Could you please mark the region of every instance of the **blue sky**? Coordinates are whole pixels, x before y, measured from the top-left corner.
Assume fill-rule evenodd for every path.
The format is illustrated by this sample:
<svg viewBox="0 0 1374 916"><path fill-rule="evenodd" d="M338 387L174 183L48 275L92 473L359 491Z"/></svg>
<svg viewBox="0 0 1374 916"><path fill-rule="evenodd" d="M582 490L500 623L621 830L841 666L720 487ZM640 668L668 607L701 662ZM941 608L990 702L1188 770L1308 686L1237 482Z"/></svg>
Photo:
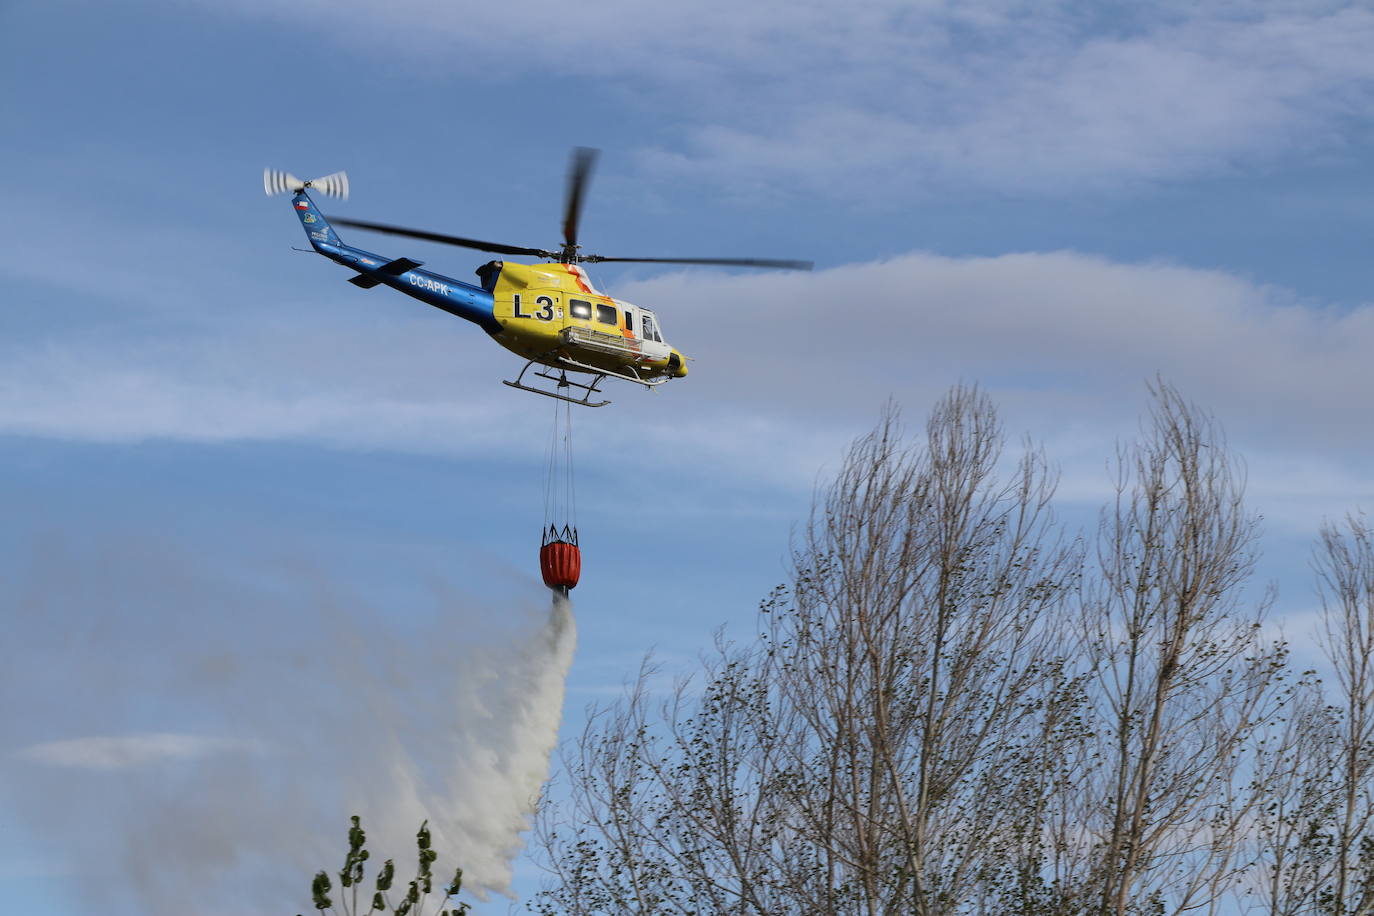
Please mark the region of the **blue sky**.
<svg viewBox="0 0 1374 916"><path fill-rule="evenodd" d="M721 2L479 5L436 1L11 3L0 8L1 223L0 227L0 595L9 626L0 753L1 889L44 912L182 912L187 881L212 900L202 912L297 911L308 871L332 863L351 810L400 812L384 829L405 840L410 813L459 804L433 769L451 748L448 675L538 618L543 599L534 564L550 406L498 384L520 366L473 327L384 290L356 290L332 264L290 251L303 240L286 203L260 193L264 166L310 175L348 169L354 196L328 211L542 248L556 243L568 149L579 144L604 150L581 224L584 245L606 255L809 257L817 272L795 275L607 267L592 274L611 293L658 310L669 340L694 358L691 377L653 394L616 388L613 406L576 417L585 561L564 734L575 732L585 703L612 695L649 648L683 667L724 623L745 628L759 599L784 577L788 536L849 441L893 398L914 425L949 384L977 381L1000 403L1010 435L1033 434L1062 469L1062 512L1085 521L1108 490L1113 443L1132 434L1156 373L1216 414L1249 464L1251 505L1265 516L1264 578L1280 583L1278 616L1301 643L1312 621L1306 558L1319 521L1374 502L1370 354L1374 349L1374 275L1367 258L1374 201L1374 14L1364 5L1320 2L1098 3ZM354 235L348 240L468 280L481 254ZM97 765L33 749L107 738ZM396 803L396 762L415 759L414 794ZM520 857L514 886L526 894L538 878Z"/></svg>

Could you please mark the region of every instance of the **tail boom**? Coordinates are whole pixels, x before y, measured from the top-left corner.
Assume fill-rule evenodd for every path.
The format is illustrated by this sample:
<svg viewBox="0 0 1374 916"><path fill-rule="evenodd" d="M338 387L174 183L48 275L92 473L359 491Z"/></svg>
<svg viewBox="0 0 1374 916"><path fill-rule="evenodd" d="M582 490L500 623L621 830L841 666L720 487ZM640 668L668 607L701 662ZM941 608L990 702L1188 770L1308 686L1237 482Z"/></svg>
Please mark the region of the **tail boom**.
<svg viewBox="0 0 1374 916"><path fill-rule="evenodd" d="M342 172L309 181L303 181L290 174L267 169L264 173L264 188L268 195L293 191L292 204L314 251L357 273L349 281L363 290L384 285L446 312L474 323L490 334L499 333L503 328L494 317L492 293L483 288L420 269L422 263L406 258L389 258L344 244L307 192L307 188L346 199L348 192L347 176Z"/></svg>

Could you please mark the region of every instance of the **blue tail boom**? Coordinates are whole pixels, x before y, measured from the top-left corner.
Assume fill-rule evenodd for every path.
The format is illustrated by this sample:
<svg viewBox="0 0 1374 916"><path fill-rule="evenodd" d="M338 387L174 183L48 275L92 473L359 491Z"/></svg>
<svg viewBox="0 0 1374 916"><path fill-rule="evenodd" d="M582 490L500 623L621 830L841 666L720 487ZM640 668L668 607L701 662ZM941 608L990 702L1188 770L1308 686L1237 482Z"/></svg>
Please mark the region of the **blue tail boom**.
<svg viewBox="0 0 1374 916"><path fill-rule="evenodd" d="M402 257L393 259L344 244L303 187L298 185L285 190L294 190L292 205L313 249L320 254L356 272L349 282L366 290L383 284L432 306L476 324L489 334L499 333L502 329L494 314L494 301L491 291L428 271L420 270L421 262Z"/></svg>

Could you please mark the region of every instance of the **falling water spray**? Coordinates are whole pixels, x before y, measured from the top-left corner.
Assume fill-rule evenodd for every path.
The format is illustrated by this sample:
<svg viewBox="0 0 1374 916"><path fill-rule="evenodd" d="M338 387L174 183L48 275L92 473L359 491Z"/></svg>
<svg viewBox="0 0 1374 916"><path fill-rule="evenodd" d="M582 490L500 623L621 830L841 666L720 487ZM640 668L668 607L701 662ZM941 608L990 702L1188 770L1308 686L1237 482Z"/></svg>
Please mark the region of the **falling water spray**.
<svg viewBox="0 0 1374 916"><path fill-rule="evenodd" d="M529 828L542 785L548 777L550 756L556 744L563 704L565 683L577 640L571 601L554 590L549 615L533 639L506 659L491 659L459 688L460 719L470 728L458 763L458 782L465 791L453 800L451 844L457 862L465 868L466 884L480 892L510 893L511 861L521 848L521 834Z"/></svg>

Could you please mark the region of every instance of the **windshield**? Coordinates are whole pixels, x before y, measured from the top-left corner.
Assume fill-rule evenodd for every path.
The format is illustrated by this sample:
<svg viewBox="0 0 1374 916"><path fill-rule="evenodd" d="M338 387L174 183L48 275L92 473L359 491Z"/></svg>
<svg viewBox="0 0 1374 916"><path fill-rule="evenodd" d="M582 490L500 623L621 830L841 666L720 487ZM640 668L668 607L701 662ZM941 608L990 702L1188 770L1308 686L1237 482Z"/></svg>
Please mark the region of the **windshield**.
<svg viewBox="0 0 1374 916"><path fill-rule="evenodd" d="M658 328L656 316L648 312L641 309L641 324L642 332L641 336L645 339L657 342L663 342Z"/></svg>

